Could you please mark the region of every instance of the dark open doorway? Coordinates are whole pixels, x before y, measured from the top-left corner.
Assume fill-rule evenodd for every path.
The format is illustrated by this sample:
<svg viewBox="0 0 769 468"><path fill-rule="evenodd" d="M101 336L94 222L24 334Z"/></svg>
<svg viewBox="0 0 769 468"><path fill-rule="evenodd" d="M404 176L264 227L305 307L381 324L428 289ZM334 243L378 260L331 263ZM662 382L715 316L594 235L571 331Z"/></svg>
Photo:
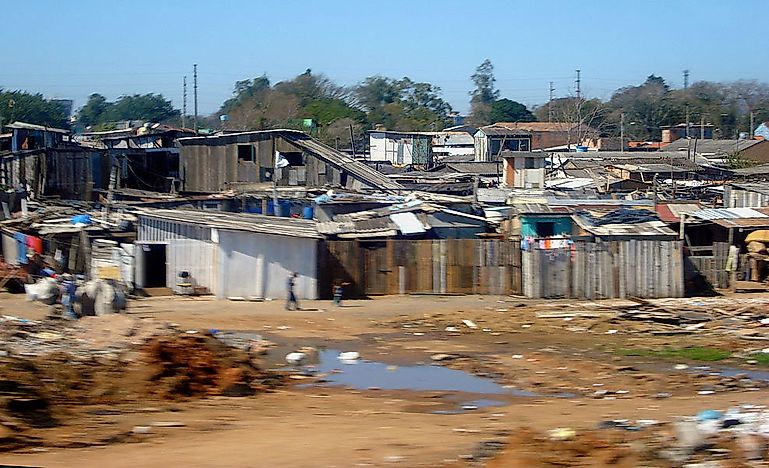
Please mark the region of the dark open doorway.
<svg viewBox="0 0 769 468"><path fill-rule="evenodd" d="M142 244L143 254L143 282L144 288L151 288L166 287L166 244Z"/></svg>

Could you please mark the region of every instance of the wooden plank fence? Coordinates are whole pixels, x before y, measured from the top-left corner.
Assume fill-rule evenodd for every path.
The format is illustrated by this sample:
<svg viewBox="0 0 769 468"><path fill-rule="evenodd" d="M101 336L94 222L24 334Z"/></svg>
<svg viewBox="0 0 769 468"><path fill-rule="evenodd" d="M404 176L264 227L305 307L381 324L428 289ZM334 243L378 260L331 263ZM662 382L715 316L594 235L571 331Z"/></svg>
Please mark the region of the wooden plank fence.
<svg viewBox="0 0 769 468"><path fill-rule="evenodd" d="M683 250L681 241L637 240L622 240L602 242L576 241L570 248L541 249L534 243L522 253L522 263L524 295L534 298L581 298L592 299L638 297L652 298L661 297L682 297L684 293Z"/></svg>
<svg viewBox="0 0 769 468"><path fill-rule="evenodd" d="M319 295L322 299L330 297L332 284L337 281L347 282L346 295L352 297L363 297L373 295L406 294L494 294L501 295L520 294L522 290L520 243L515 241L469 239L447 240L326 241L321 243L318 251Z"/></svg>
<svg viewBox="0 0 769 468"><path fill-rule="evenodd" d="M729 251L729 243L725 242L713 242L712 255L690 255L688 258L692 265L695 273L699 273L713 288L720 289L725 289L729 287L729 273L725 269L727 259Z"/></svg>

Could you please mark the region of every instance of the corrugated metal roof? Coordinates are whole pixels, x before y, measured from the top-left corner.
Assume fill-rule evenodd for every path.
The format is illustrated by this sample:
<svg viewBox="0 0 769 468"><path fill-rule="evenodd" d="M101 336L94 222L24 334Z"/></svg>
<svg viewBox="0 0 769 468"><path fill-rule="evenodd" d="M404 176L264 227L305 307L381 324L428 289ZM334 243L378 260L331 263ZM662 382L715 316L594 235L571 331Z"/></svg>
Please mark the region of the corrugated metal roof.
<svg viewBox="0 0 769 468"><path fill-rule="evenodd" d="M445 164L446 168L456 173L485 175L490 176L502 175L503 166L502 162L449 162Z"/></svg>
<svg viewBox="0 0 769 468"><path fill-rule="evenodd" d="M674 237L678 234L661 221L651 221L639 223L627 224L608 224L600 226L594 226L580 216L574 216L573 218L580 227L591 234L601 237L618 237L622 236L635 237L657 237L661 236L666 237Z"/></svg>
<svg viewBox="0 0 769 468"><path fill-rule="evenodd" d="M595 187L595 180L591 178L582 177L584 178L576 178L554 179L545 181L545 187L551 189L564 189L571 190L588 187Z"/></svg>
<svg viewBox="0 0 769 468"><path fill-rule="evenodd" d="M714 223L727 228L760 228L769 227L769 216L764 218L752 218L730 219L719 219L713 220Z"/></svg>
<svg viewBox="0 0 769 468"><path fill-rule="evenodd" d="M737 219L756 218L768 218L769 216L754 209L750 208L722 208L718 209L705 209L692 212L691 216L699 219L708 220Z"/></svg>
<svg viewBox="0 0 769 468"><path fill-rule="evenodd" d="M373 169L349 156L319 142L302 133L298 135L296 133L286 134L286 139L299 146L313 153L321 159L349 173L376 188L382 190L403 190L402 186L378 171Z"/></svg>
<svg viewBox="0 0 769 468"><path fill-rule="evenodd" d="M13 123L5 125L6 128L17 129L21 129L42 131L66 134L70 133L69 130L46 126L17 121Z"/></svg>
<svg viewBox="0 0 769 468"><path fill-rule="evenodd" d="M696 150L697 154L727 154L745 150L757 144L761 144L764 140L724 140L702 139L696 139ZM695 151L695 141L684 138L681 138L663 147L665 151L675 151L686 152L688 147L691 151Z"/></svg>
<svg viewBox="0 0 769 468"><path fill-rule="evenodd" d="M141 222L142 217L154 218L179 223L191 224L226 230L242 231L284 236L311 238L321 238L315 221L308 220L251 214L233 213L203 210L142 209L135 211Z"/></svg>
<svg viewBox="0 0 769 468"><path fill-rule="evenodd" d="M532 134L525 130L513 128L509 128L498 126L491 125L479 128L479 132L481 132L487 136L529 136Z"/></svg>
<svg viewBox="0 0 769 468"><path fill-rule="evenodd" d="M398 227L401 232L405 235L412 234L417 234L426 232L425 227L415 214L411 212L407 212L405 213L399 213L391 214L389 217Z"/></svg>

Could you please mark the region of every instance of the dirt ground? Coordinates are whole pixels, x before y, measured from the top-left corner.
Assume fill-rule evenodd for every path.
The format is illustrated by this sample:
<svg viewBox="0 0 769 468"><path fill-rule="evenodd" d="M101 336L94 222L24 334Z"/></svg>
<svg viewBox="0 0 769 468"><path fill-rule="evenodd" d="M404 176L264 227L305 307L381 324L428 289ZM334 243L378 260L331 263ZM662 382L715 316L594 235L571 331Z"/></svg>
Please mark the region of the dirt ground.
<svg viewBox="0 0 769 468"><path fill-rule="evenodd" d="M285 367L284 355L305 346L359 352L363 360L381 362L391 367L433 364L483 377L511 390L510 394L489 396L469 392L368 388L354 389L324 385L322 376L297 375L275 390L246 397L217 396L181 401L151 400L72 405L59 426L37 430L37 444L0 454L0 464L28 466L282 466L286 467L411 466L638 466L678 466L674 463L642 461L628 449L645 442L646 433L595 429L606 420L653 420L665 424L680 416L690 416L706 409L724 409L741 404L769 404L769 390L760 378L718 375L696 366L729 367L737 373L769 370L749 360L753 351L769 347L769 343L737 336L725 325L683 333L663 333L668 329L644 322L616 322L588 312L597 310L595 303L567 301L531 301L514 297L468 296L408 296L346 302L340 309L325 301L306 301L299 312L286 312L281 302L233 302L202 298L164 297L130 301L127 315L171 323L183 329L258 334L277 344L264 359L271 368ZM0 293L0 314L42 320L49 312L48 306L25 302L23 296ZM694 347L728 350L731 356L717 362L701 362L646 351ZM701 300L704 309L769 298L766 294ZM550 441L543 435L554 428L572 428L576 433L573 441ZM574 317L537 318L540 313L575 311ZM493 398L495 406L461 407L481 398ZM611 310L613 302L601 301L599 310Z"/></svg>

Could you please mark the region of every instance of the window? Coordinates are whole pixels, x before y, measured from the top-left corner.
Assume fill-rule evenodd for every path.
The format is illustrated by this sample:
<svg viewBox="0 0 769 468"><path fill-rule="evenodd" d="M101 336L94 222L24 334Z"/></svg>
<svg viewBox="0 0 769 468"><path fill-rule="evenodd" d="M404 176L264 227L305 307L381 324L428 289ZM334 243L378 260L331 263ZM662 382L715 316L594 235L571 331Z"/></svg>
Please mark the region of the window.
<svg viewBox="0 0 769 468"><path fill-rule="evenodd" d="M239 162L255 162L255 153L253 145L237 145L237 154Z"/></svg>
<svg viewBox="0 0 769 468"><path fill-rule="evenodd" d="M524 168L527 169L537 169L538 167L537 162L537 158L532 158L526 157L528 158L524 158L525 163L524 164Z"/></svg>
<svg viewBox="0 0 769 468"><path fill-rule="evenodd" d="M550 237L555 235L555 222L537 222L536 225L537 235L540 237Z"/></svg>
<svg viewBox="0 0 769 468"><path fill-rule="evenodd" d="M302 152L281 152L281 154L288 162L290 166L304 166L304 160Z"/></svg>

